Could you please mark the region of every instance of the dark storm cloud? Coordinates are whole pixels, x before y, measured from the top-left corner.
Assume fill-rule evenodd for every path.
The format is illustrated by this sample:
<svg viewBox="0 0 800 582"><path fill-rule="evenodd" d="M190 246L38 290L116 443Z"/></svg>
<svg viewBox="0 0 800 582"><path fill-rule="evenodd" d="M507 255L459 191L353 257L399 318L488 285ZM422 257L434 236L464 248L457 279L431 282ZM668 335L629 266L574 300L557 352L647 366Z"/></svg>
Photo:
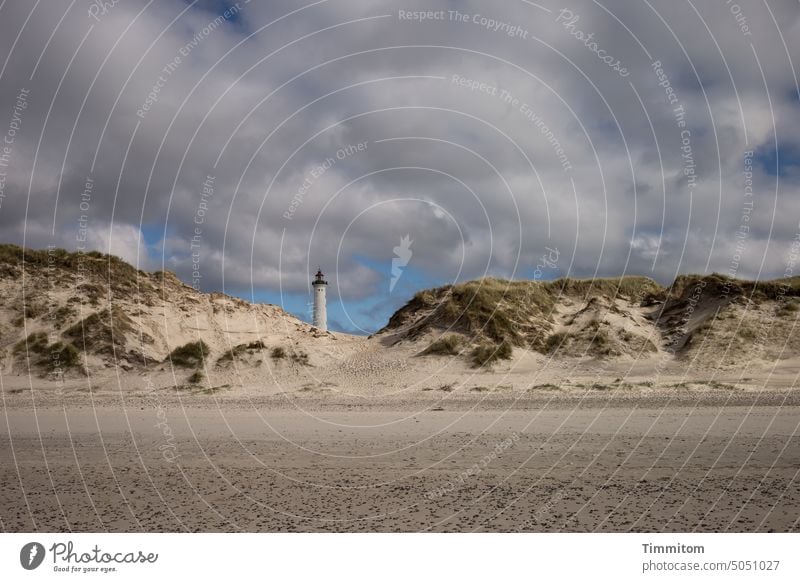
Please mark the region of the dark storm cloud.
<svg viewBox="0 0 800 582"><path fill-rule="evenodd" d="M736 15L728 2L552 3L424 2L215 3L147 3L127 0L90 17L90 1L68 7L6 3L0 14L0 46L7 59L0 86L0 133L8 128L19 91L30 92L6 170L0 219L4 240L36 246L81 244L112 251L151 269L166 266L188 280L199 267L205 289L306 291L309 269L321 264L334 271L341 297L359 299L384 295L395 248L406 234L413 240L410 264L425 282L494 274L516 277L533 269L545 246L560 249L559 271L577 276L641 272L668 282L677 272L728 270L746 224L745 250L735 272L741 276L778 276L783 272L785 252L798 228L798 146L800 102L796 87L800 6L795 2L739 2ZM399 11L444 10L444 19L420 22L399 17ZM752 199L744 195L745 154L754 150ZM621 75L600 58L620 61L629 74ZM88 220L86 242L77 241L81 218ZM675 107L683 106L686 128L679 127ZM87 180L93 184L88 206L83 205ZM771 170L777 147L785 162ZM652 62L660 61L665 78L658 77ZM676 93L672 104L663 78Z"/></svg>

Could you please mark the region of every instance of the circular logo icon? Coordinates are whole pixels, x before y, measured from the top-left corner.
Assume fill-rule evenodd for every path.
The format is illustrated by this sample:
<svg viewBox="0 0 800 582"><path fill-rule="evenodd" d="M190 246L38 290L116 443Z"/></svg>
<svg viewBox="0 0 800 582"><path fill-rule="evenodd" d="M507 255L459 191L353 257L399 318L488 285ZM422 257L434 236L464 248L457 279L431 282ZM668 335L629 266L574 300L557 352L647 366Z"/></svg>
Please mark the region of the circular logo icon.
<svg viewBox="0 0 800 582"><path fill-rule="evenodd" d="M30 542L23 546L20 552L20 562L23 568L27 570L33 570L40 566L45 557L45 549L42 544L35 542Z"/></svg>

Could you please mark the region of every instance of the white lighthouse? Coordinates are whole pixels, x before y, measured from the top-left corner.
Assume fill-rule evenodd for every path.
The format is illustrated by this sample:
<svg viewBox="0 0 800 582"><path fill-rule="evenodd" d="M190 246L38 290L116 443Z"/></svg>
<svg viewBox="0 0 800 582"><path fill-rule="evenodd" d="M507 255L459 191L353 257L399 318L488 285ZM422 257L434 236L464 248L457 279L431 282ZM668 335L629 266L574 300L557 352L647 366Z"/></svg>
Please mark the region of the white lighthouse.
<svg viewBox="0 0 800 582"><path fill-rule="evenodd" d="M313 326L322 331L327 331L326 296L326 290L328 283L324 279L324 275L319 267L312 285L314 292L313 315Z"/></svg>

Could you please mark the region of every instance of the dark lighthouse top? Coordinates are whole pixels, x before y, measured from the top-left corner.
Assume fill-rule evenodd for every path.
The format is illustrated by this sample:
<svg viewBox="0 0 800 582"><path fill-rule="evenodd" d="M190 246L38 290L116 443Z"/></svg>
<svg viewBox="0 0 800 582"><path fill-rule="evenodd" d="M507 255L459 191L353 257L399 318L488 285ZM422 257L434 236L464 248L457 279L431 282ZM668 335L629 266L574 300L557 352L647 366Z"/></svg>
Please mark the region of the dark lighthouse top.
<svg viewBox="0 0 800 582"><path fill-rule="evenodd" d="M318 268L313 285L327 285L328 283L324 279L324 274L322 273L321 268Z"/></svg>

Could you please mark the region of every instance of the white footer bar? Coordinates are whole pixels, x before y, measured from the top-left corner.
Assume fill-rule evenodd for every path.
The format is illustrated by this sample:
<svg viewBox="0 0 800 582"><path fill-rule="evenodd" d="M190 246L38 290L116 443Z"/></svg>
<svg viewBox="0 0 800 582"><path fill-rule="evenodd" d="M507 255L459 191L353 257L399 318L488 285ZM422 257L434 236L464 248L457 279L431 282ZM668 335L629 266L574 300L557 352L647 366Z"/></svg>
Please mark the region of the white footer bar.
<svg viewBox="0 0 800 582"><path fill-rule="evenodd" d="M444 580L475 581L502 580L614 580L719 580L800 581L799 534L47 534L0 534L0 580L155 580L191 576L192 582L204 580L227 582L242 580L389 581Z"/></svg>

